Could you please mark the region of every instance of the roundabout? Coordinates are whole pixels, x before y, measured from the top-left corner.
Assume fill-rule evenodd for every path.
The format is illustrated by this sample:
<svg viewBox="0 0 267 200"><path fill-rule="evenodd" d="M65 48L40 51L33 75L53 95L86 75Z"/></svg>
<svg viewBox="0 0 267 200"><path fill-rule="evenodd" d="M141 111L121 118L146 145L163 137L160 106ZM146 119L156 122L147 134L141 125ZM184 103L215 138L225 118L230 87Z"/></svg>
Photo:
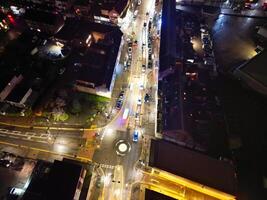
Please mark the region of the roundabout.
<svg viewBox="0 0 267 200"><path fill-rule="evenodd" d="M131 146L127 141L123 140L118 140L120 141L116 142L115 147L117 155L124 156L129 152L130 152L131 148Z"/></svg>

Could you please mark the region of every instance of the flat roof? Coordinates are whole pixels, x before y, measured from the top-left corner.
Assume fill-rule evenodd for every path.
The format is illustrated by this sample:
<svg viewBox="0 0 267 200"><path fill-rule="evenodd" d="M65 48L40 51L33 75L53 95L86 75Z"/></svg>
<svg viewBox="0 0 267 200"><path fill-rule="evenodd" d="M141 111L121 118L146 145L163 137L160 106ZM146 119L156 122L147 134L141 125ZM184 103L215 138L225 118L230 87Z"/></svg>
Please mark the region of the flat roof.
<svg viewBox="0 0 267 200"><path fill-rule="evenodd" d="M43 23L51 25L56 25L61 22L63 24L64 21L62 16L61 16L57 14L50 13L42 11L39 10L27 9L23 17L24 19L34 21Z"/></svg>
<svg viewBox="0 0 267 200"><path fill-rule="evenodd" d="M226 162L214 159L205 155L187 149L179 146L173 143L163 140L151 140L150 156L149 165L151 166L193 181L224 192L230 194L234 195L236 191L236 184L235 173L234 169L232 165Z"/></svg>
<svg viewBox="0 0 267 200"><path fill-rule="evenodd" d="M66 162L59 161L55 160L50 172L48 180L48 186L46 195L48 200L56 200L60 199L69 200L73 200L74 198L75 192L78 184L82 169L82 166L77 164Z"/></svg>
<svg viewBox="0 0 267 200"><path fill-rule="evenodd" d="M145 200L173 200L175 199L167 196L154 191L153 190L145 189Z"/></svg>
<svg viewBox="0 0 267 200"><path fill-rule="evenodd" d="M267 86L267 50L265 50L263 51L254 57L246 64L242 67L238 70L240 70L247 74L252 78L263 84L266 88Z"/></svg>
<svg viewBox="0 0 267 200"><path fill-rule="evenodd" d="M234 75L247 84L247 86L256 91L264 95L267 95L267 67L266 69L267 63L267 50L264 50L246 63L242 65L238 68L233 71Z"/></svg>
<svg viewBox="0 0 267 200"><path fill-rule="evenodd" d="M100 33L103 37L97 41L93 41L91 45L86 49L85 53L81 54L77 52L72 54L68 61L68 65L72 66L76 63L80 63L83 67L78 70L76 68L76 73L72 75L74 79L93 83L97 86L104 84L106 85L106 88L110 88L111 83L114 70L121 42L122 33L118 27L97 23L74 19L67 19L64 27L56 34L55 38L63 40L69 42L78 40L79 41L85 41L88 37L89 34Z"/></svg>

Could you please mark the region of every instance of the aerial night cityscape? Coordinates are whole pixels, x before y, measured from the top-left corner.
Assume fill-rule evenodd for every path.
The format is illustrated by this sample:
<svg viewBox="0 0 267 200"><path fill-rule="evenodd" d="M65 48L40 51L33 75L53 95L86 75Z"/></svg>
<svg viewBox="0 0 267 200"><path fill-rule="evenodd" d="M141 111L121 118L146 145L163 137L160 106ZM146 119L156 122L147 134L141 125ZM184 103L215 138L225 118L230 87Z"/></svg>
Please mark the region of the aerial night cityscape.
<svg viewBox="0 0 267 200"><path fill-rule="evenodd" d="M0 0L0 200L207 200L267 200L267 49L267 0Z"/></svg>

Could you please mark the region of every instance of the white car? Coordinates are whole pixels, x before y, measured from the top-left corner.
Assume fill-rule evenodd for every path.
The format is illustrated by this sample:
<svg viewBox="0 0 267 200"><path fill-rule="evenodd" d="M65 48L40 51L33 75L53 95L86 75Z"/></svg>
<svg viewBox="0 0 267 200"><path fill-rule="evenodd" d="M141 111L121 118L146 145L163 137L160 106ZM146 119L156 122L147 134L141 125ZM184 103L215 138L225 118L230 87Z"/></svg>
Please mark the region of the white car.
<svg viewBox="0 0 267 200"><path fill-rule="evenodd" d="M139 96L137 101L137 105L141 105L142 102L141 97L142 96Z"/></svg>

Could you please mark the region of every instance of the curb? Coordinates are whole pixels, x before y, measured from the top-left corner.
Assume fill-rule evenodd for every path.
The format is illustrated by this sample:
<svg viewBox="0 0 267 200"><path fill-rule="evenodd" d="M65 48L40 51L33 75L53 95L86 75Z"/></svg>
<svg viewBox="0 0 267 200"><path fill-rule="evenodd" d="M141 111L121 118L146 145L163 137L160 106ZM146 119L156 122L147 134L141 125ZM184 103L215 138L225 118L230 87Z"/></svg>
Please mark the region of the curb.
<svg viewBox="0 0 267 200"><path fill-rule="evenodd" d="M240 14L230 13L222 12L219 14L225 15L239 17L244 17L253 18L257 18L262 19L267 18L267 14L266 16L262 16L256 15L258 16L252 15Z"/></svg>

